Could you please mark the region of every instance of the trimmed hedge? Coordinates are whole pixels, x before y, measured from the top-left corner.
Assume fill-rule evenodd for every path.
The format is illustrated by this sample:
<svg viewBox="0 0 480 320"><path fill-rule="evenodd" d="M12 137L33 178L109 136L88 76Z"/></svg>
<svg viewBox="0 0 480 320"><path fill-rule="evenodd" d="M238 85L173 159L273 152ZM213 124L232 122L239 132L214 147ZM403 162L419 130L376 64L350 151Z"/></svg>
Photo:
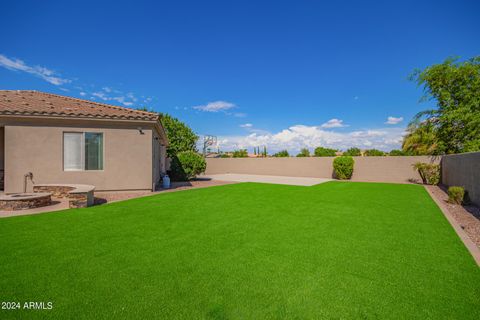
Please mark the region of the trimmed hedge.
<svg viewBox="0 0 480 320"><path fill-rule="evenodd" d="M335 177L342 180L351 179L353 173L354 167L354 159L350 156L339 156L341 157L336 157L333 162L334 171L335 173Z"/></svg>
<svg viewBox="0 0 480 320"><path fill-rule="evenodd" d="M172 180L177 181L184 181L189 180L206 171L206 162L204 158L199 154L195 152L191 151L185 151L177 154L177 156L172 157L172 160L170 169L170 173Z"/></svg>

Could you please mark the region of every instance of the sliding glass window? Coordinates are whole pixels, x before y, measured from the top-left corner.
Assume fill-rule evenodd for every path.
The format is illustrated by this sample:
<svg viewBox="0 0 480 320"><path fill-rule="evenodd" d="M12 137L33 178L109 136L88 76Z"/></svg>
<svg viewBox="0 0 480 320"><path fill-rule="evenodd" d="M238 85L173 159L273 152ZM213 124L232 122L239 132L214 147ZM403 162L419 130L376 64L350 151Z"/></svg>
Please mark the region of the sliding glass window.
<svg viewBox="0 0 480 320"><path fill-rule="evenodd" d="M103 151L103 133L84 132L65 132L63 135L64 171L71 171L94 170L103 170L103 164L104 160Z"/></svg>

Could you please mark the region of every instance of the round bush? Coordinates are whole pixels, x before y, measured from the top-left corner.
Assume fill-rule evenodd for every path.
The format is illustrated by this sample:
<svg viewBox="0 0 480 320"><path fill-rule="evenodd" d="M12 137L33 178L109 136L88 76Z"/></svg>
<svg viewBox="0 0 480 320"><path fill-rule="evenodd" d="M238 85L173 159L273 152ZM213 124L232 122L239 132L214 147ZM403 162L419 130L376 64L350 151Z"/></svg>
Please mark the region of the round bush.
<svg viewBox="0 0 480 320"><path fill-rule="evenodd" d="M448 190L449 202L452 203L458 204L462 204L464 200L465 192L464 188L459 186L452 186L448 188Z"/></svg>
<svg viewBox="0 0 480 320"><path fill-rule="evenodd" d="M172 179L176 181L184 181L189 180L206 171L206 162L204 158L196 152L190 151L185 151L179 153L172 158L170 169L171 170L170 174Z"/></svg>
<svg viewBox="0 0 480 320"><path fill-rule="evenodd" d="M335 175L336 178L344 180L349 179L352 177L354 166L354 159L350 156L343 156L339 157L336 157L333 162L333 164Z"/></svg>

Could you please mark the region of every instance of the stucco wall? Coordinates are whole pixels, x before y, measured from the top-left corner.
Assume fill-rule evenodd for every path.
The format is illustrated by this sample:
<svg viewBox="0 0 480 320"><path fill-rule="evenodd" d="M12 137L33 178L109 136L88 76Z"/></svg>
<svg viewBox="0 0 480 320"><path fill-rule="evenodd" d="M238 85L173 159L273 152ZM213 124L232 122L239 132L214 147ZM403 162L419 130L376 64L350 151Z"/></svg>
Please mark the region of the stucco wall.
<svg viewBox="0 0 480 320"><path fill-rule="evenodd" d="M26 172L33 172L35 183L61 183L90 184L95 186L97 190L115 190L152 189L152 129L143 129L144 134L140 134L139 130L135 128L87 127L77 127L66 126L62 127L23 125L5 125L5 193L23 192L23 177ZM65 131L76 132L74 131L104 132L104 170L98 171L63 171L63 135ZM32 189L32 183L28 183L28 190Z"/></svg>
<svg viewBox="0 0 480 320"><path fill-rule="evenodd" d="M208 158L206 174L236 173L251 174L305 177L332 178L333 169L333 157L319 157L297 158ZM417 162L434 162L438 163L440 159L433 159L427 156L417 156L413 157L354 157L355 161L354 173L351 180L355 181L389 182L408 183L410 178L420 180L418 174L413 170L412 165Z"/></svg>
<svg viewBox="0 0 480 320"><path fill-rule="evenodd" d="M476 152L474 153L468 153L444 156L441 163L442 169L442 183L447 186L462 186L467 190L471 201L477 205L480 205L480 152Z"/></svg>
<svg viewBox="0 0 480 320"><path fill-rule="evenodd" d="M4 168L4 128L2 127L0 127L0 170L3 170Z"/></svg>

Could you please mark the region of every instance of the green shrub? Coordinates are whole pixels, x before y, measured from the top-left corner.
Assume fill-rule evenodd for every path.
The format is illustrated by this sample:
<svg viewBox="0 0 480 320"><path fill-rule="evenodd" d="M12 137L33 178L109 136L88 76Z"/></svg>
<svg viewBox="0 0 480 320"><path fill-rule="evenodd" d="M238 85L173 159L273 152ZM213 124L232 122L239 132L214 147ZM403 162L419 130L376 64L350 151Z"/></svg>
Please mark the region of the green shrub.
<svg viewBox="0 0 480 320"><path fill-rule="evenodd" d="M243 158L248 157L248 153L246 149L243 149L239 150L235 150L233 153L233 158Z"/></svg>
<svg viewBox="0 0 480 320"><path fill-rule="evenodd" d="M333 164L335 175L336 178L344 180L346 179L350 179L352 177L354 166L354 159L350 156L341 156L334 159Z"/></svg>
<svg viewBox="0 0 480 320"><path fill-rule="evenodd" d="M301 149L300 153L298 153L296 157L310 157L310 153L308 149L306 148L302 148L304 149Z"/></svg>
<svg viewBox="0 0 480 320"><path fill-rule="evenodd" d="M185 151L177 154L176 156L172 157L172 160L170 168L170 173L172 180L177 181L184 181L189 180L206 171L206 162L204 158L199 154L195 152L191 151Z"/></svg>
<svg viewBox="0 0 480 320"><path fill-rule="evenodd" d="M273 153L273 157L289 157L289 154L287 150L282 150L278 152L274 154Z"/></svg>
<svg viewBox="0 0 480 320"><path fill-rule="evenodd" d="M364 154L366 156L385 156L385 152L381 151L382 150L372 149L368 149L370 150L366 150Z"/></svg>
<svg viewBox="0 0 480 320"><path fill-rule="evenodd" d="M342 154L345 156L361 156L361 150L359 148L353 147L348 149Z"/></svg>
<svg viewBox="0 0 480 320"><path fill-rule="evenodd" d="M415 170L417 170L424 184L435 185L439 184L440 178L440 165L436 164L433 164L417 162L413 166Z"/></svg>
<svg viewBox="0 0 480 320"><path fill-rule="evenodd" d="M407 156L408 154L404 151L396 149L389 151L389 156Z"/></svg>
<svg viewBox="0 0 480 320"><path fill-rule="evenodd" d="M463 187L457 186L452 186L448 188L448 194L449 198L448 202L458 204L462 204L464 201L465 191Z"/></svg>
<svg viewBox="0 0 480 320"><path fill-rule="evenodd" d="M322 147L316 147L314 151L314 156L317 157L323 157L336 156L336 154L337 150L335 149L326 148Z"/></svg>

